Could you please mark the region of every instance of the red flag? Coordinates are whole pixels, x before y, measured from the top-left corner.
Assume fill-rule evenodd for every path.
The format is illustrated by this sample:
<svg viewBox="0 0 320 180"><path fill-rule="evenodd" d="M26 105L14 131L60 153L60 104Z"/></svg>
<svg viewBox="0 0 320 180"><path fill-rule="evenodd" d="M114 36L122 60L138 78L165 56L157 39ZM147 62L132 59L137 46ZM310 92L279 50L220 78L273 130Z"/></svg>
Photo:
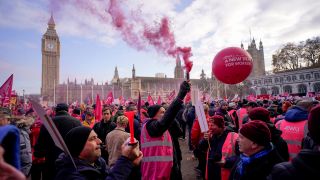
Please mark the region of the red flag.
<svg viewBox="0 0 320 180"><path fill-rule="evenodd" d="M108 105L110 105L113 101L114 100L113 97L113 93L110 91L107 96L106 103Z"/></svg>
<svg viewBox="0 0 320 180"><path fill-rule="evenodd" d="M98 94L97 95L96 99L95 114L95 119L98 123L102 118L102 106L100 98Z"/></svg>
<svg viewBox="0 0 320 180"><path fill-rule="evenodd" d="M138 98L137 107L138 111L139 119L141 119L141 113L140 115L141 107L141 99L140 90L139 93Z"/></svg>
<svg viewBox="0 0 320 180"><path fill-rule="evenodd" d="M128 118L129 122L130 140L130 143L134 143L135 142L134 139L134 111L127 111L129 112L125 112L124 115Z"/></svg>
<svg viewBox="0 0 320 180"><path fill-rule="evenodd" d="M157 101L158 106L159 105L161 105L162 104L162 100L160 94Z"/></svg>
<svg viewBox="0 0 320 180"><path fill-rule="evenodd" d="M168 96L168 100L171 101L174 99L175 95L175 90L173 90Z"/></svg>
<svg viewBox="0 0 320 180"><path fill-rule="evenodd" d="M148 95L148 99L147 100L149 104L150 105L154 105L154 102L151 96L152 95Z"/></svg>
<svg viewBox="0 0 320 180"><path fill-rule="evenodd" d="M191 94L192 93L188 92L184 100L186 102L184 103L189 103L191 100Z"/></svg>
<svg viewBox="0 0 320 180"><path fill-rule="evenodd" d="M7 96L8 100L9 99L11 98L11 94L13 81L13 73L5 82L0 88L0 94L2 102L3 104Z"/></svg>

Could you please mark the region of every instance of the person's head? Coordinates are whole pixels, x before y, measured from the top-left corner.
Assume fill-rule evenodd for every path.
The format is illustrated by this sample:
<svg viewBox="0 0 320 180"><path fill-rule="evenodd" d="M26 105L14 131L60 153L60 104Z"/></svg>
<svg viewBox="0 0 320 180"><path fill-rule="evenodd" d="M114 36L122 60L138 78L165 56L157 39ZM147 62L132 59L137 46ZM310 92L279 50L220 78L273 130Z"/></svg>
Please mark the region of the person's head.
<svg viewBox="0 0 320 180"><path fill-rule="evenodd" d="M309 112L310 112L313 106L313 102L309 100L302 100L300 101L296 104L296 105L304 109Z"/></svg>
<svg viewBox="0 0 320 180"><path fill-rule="evenodd" d="M218 135L222 134L225 128L224 119L222 116L219 115L215 115L209 118L210 122L211 120L210 127L210 132L214 135Z"/></svg>
<svg viewBox="0 0 320 180"><path fill-rule="evenodd" d="M61 112L68 112L68 105L65 103L61 103L57 104L57 105L55 109L56 113Z"/></svg>
<svg viewBox="0 0 320 180"><path fill-rule="evenodd" d="M152 105L151 107L150 105L147 111L148 114L150 118L154 119L158 119L157 120L162 118L165 112L165 110L162 106L158 105Z"/></svg>
<svg viewBox="0 0 320 180"><path fill-rule="evenodd" d="M209 106L208 105L204 103L203 106L205 114L208 114L209 110Z"/></svg>
<svg viewBox="0 0 320 180"><path fill-rule="evenodd" d="M9 118L10 120L12 113L11 115L11 110L8 108L0 107L0 126L8 125L10 122L10 121Z"/></svg>
<svg viewBox="0 0 320 180"><path fill-rule="evenodd" d="M85 120L90 120L90 121L94 118L94 114L92 112L88 111L85 113Z"/></svg>
<svg viewBox="0 0 320 180"><path fill-rule="evenodd" d="M77 108L73 109L72 113L76 115L80 115L81 113L81 112L80 108Z"/></svg>
<svg viewBox="0 0 320 180"><path fill-rule="evenodd" d="M137 108L135 104L133 103L131 103L131 105L130 103L126 109L128 111L135 111L133 112L137 113Z"/></svg>
<svg viewBox="0 0 320 180"><path fill-rule="evenodd" d="M246 107L248 114L253 108L258 107L258 104L255 102L250 102L246 104Z"/></svg>
<svg viewBox="0 0 320 180"><path fill-rule="evenodd" d="M262 107L255 107L257 108L253 108L248 114L248 115L251 121L252 120L260 120L267 123L270 122L270 112L266 109Z"/></svg>
<svg viewBox="0 0 320 180"><path fill-rule="evenodd" d="M116 122L118 127L126 128L128 124L128 120L129 121L127 117L123 115L117 117L117 121Z"/></svg>
<svg viewBox="0 0 320 180"><path fill-rule="evenodd" d="M318 106L312 108L309 114L308 121L308 128L310 137L313 139L316 144L320 145L320 105L316 105Z"/></svg>
<svg viewBox="0 0 320 180"><path fill-rule="evenodd" d="M245 155L250 156L264 149L265 147L270 146L271 139L271 135L270 131L268 127L264 122L257 120L253 121L251 121L243 125L239 132L238 142L239 144L239 151Z"/></svg>
<svg viewBox="0 0 320 180"><path fill-rule="evenodd" d="M220 102L220 108L224 110L227 110L228 108L228 103L224 101Z"/></svg>
<svg viewBox="0 0 320 180"><path fill-rule="evenodd" d="M229 108L234 109L236 109L236 103L235 102L231 102L228 104Z"/></svg>
<svg viewBox="0 0 320 180"><path fill-rule="evenodd" d="M111 119L112 113L110 108L107 108L103 109L103 120L105 121L109 121Z"/></svg>
<svg viewBox="0 0 320 180"><path fill-rule="evenodd" d="M79 126L72 129L67 133L66 138L66 144L68 148L70 153L73 157L77 157L84 160L88 161L89 163L93 163L101 156L101 152L100 145L102 142L97 136L97 135L94 130L88 127L83 126Z"/></svg>

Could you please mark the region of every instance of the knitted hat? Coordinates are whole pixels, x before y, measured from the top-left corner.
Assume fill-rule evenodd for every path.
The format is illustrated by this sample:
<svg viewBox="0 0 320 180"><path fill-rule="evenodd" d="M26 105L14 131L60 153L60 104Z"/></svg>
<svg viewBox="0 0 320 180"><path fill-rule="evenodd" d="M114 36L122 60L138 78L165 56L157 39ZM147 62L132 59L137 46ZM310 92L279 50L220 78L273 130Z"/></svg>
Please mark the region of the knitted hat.
<svg viewBox="0 0 320 180"><path fill-rule="evenodd" d="M265 122L258 120L254 120L256 121L251 121L248 123L244 124L240 130L240 134L244 136L257 144L262 145L267 145L270 143L271 139L271 134L269 129Z"/></svg>
<svg viewBox="0 0 320 180"><path fill-rule="evenodd" d="M151 107L150 105L147 111L148 114L150 118L153 118L157 113L162 106L158 105L152 105Z"/></svg>
<svg viewBox="0 0 320 180"><path fill-rule="evenodd" d="M248 115L251 120L260 120L267 123L268 122L270 121L270 112L266 109L262 107L258 107L254 108L250 111Z"/></svg>
<svg viewBox="0 0 320 180"><path fill-rule="evenodd" d="M9 108L1 107L0 108L0 117L6 118L10 118L12 114L11 115L11 110Z"/></svg>
<svg viewBox="0 0 320 180"><path fill-rule="evenodd" d="M213 121L211 122L220 128L224 128L225 124L224 126L224 118L222 116L218 115L215 115L209 118L211 119L209 120Z"/></svg>
<svg viewBox="0 0 320 180"><path fill-rule="evenodd" d="M308 128L310 137L313 139L316 144L320 144L320 105L316 106L317 107L312 108L309 114L308 121Z"/></svg>
<svg viewBox="0 0 320 180"><path fill-rule="evenodd" d="M91 128L83 126L79 126L72 129L67 133L65 140L67 146L72 156L78 157L83 149L92 130Z"/></svg>

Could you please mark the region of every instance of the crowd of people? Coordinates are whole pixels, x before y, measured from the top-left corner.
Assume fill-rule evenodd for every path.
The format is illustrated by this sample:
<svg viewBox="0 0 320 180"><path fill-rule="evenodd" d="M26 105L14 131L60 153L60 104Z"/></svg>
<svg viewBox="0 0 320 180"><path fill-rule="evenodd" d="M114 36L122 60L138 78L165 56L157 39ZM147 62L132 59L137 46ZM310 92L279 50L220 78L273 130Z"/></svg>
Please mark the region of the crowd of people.
<svg viewBox="0 0 320 180"><path fill-rule="evenodd" d="M50 116L68 148L69 154L58 148L44 125L32 108L26 109L18 106L14 108L0 107L0 179L32 179L36 180L65 179L142 179L146 180L165 179L171 179L178 180L182 179L181 165L182 157L179 139L187 139L188 148L198 162L194 169L197 175L193 179L223 180L228 179L232 180L289 179L320 179L320 174L318 170L320 166L320 106L316 100L300 98L296 100L292 99L269 99L250 101L245 99L239 100L220 100L209 102L202 102L209 131L202 133L194 104L183 101L191 88L190 82L185 81L180 84L179 92L172 102L155 105L143 104L140 109L135 102L130 102L126 106L115 104L103 106L101 119L96 119L95 105L75 106L59 103L54 108L44 107L48 116ZM128 127L131 120L133 128Z"/></svg>

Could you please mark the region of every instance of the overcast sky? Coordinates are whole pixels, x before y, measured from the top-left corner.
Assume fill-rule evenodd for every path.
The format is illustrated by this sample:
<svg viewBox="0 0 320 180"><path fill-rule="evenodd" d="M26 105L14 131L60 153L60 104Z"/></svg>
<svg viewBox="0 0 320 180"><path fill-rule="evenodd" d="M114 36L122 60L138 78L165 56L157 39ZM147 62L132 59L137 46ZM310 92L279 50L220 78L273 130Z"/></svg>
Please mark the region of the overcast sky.
<svg viewBox="0 0 320 180"><path fill-rule="evenodd" d="M41 79L41 39L46 30L51 11L56 23L56 29L60 38L61 46L60 71L60 83L65 82L68 77L73 81L76 77L78 82L93 78L100 84L112 79L115 66L118 67L120 77L131 77L132 64L135 64L136 76L153 76L157 73L164 73L169 77L173 77L175 59L158 53L151 47L144 51L138 51L126 44L121 37L120 33L112 27L110 15L106 11L108 4L108 0L97 0L88 2L84 0L65 0L59 5L57 1L37 0L2 0L0 6L0 85L14 72L14 89L21 93L23 88L28 93L40 93ZM193 55L190 59L195 63L191 73L191 78L199 78L202 68L210 77L212 60L217 52L225 47L240 46L241 41L247 49L250 37L255 38L257 43L262 40L264 47L266 70L272 69L271 62L272 54L284 44L288 42L298 42L320 35L320 0L314 0L223 0L121 0L127 13L133 12L145 21L151 24L156 24L164 17L168 17L171 29L175 36L176 44L180 46L191 46Z"/></svg>

